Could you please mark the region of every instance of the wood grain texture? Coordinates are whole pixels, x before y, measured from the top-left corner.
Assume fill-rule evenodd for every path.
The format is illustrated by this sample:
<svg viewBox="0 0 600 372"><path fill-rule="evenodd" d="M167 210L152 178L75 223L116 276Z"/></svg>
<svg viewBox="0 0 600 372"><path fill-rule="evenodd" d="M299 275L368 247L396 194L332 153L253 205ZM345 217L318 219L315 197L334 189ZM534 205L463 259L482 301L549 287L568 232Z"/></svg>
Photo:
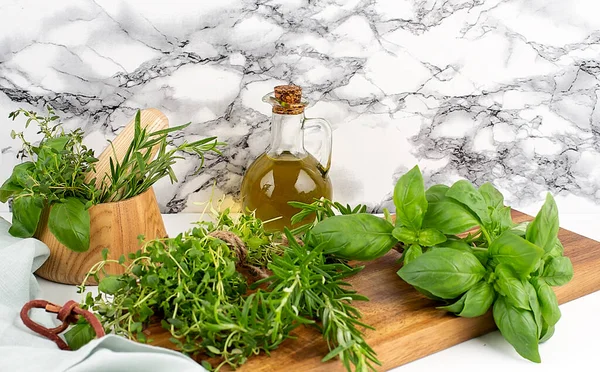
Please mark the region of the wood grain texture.
<svg viewBox="0 0 600 372"><path fill-rule="evenodd" d="M125 155L134 137L135 127L135 115L121 132L117 136L112 142L112 146L109 144L99 156L98 161L95 165L95 172L88 173L85 180L89 183L92 179L96 178L95 184L97 188L101 187L104 180L104 175L110 173L110 159L120 162ZM169 122L166 116L160 111L153 108L141 110L140 115L140 125L142 129L145 128L149 133L168 128ZM156 144L152 149L150 158L153 159L159 148L160 144Z"/></svg>
<svg viewBox="0 0 600 372"><path fill-rule="evenodd" d="M450 347L475 337L488 333L496 328L490 313L478 318L458 318L434 307L440 304L424 297L397 276L396 271L400 268L396 262L400 255L394 251L375 261L366 263L365 270L348 280L358 292L370 298L369 302L363 303L357 302L357 307L362 311L364 322L375 327L375 331L366 331L366 340L374 349L383 364L379 369L383 371L391 369ZM319 333L313 329L304 327L294 331L298 339L285 341L279 349L272 352L271 356L262 355L252 358L238 370L243 371L273 371L277 370L304 371L344 371L342 364L337 360L321 363L322 357L326 355L328 350ZM566 286L555 288L560 304L564 303L596 291L600 289L600 243L561 228L559 237L565 248L565 255L572 259L575 276ZM154 345L172 348L167 332L156 325L146 331L154 341ZM515 222L531 220L530 216L514 211L513 218ZM559 332L554 337L561 337Z"/></svg>
<svg viewBox="0 0 600 372"><path fill-rule="evenodd" d="M49 230L47 226L49 209L44 211L36 232L35 237L44 242L50 248L50 257L35 273L41 277L56 282L70 284L81 284L90 268L96 263L102 259L101 253L104 248L109 248L109 258L118 259L121 255L136 251L140 247L137 238L139 234L144 235L147 239L162 238L167 235L153 189L151 188L143 193L132 198L117 202L99 204L89 208L91 229L90 234L90 247L88 251L81 253L71 251L59 242ZM110 264L106 266L108 274L120 274L124 271L120 265ZM87 284L95 284L92 280Z"/></svg>

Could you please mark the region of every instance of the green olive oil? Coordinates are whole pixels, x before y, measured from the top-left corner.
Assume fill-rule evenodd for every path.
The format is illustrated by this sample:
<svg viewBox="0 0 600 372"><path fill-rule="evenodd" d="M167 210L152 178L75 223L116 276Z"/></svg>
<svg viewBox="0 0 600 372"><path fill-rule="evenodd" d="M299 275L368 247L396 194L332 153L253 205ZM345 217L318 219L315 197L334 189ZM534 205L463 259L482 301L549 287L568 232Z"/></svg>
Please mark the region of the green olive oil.
<svg viewBox="0 0 600 372"><path fill-rule="evenodd" d="M323 170L319 162L311 155L307 153L302 159L288 152L284 152L274 157L266 153L261 155L248 169L242 183L241 193L244 210L255 211L257 217L264 221L272 220L264 225L270 231L281 230L285 227L293 228L290 218L300 210L289 205L288 201L298 201L306 203L311 203L316 199L323 197L331 199L332 195L332 186L328 176Z"/></svg>

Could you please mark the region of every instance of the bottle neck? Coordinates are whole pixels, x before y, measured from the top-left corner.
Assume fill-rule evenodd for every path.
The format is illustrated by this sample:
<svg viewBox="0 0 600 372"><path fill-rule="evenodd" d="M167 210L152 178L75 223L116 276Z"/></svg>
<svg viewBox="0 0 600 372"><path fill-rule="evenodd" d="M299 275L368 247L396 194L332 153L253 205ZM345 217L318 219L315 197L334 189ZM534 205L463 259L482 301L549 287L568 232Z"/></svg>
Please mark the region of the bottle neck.
<svg viewBox="0 0 600 372"><path fill-rule="evenodd" d="M266 153L271 156L278 156L284 153L290 153L297 157L303 157L307 154L304 148L304 136L303 129L304 115L303 113L295 115L281 114L273 113L271 123L271 143L269 148Z"/></svg>

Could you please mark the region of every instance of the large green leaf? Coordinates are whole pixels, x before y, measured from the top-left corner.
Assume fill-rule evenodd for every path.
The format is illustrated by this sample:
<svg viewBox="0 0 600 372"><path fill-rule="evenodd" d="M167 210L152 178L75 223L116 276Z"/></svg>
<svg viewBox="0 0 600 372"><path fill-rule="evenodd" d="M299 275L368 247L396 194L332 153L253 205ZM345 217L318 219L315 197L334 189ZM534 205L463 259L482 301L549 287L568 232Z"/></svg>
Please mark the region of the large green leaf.
<svg viewBox="0 0 600 372"><path fill-rule="evenodd" d="M532 284L535 288L543 317L548 326L554 326L559 320L561 316L560 310L558 306L558 301L556 295L550 286L543 281L537 280L532 280Z"/></svg>
<svg viewBox="0 0 600 372"><path fill-rule="evenodd" d="M25 162L15 166L12 173L11 177L14 183L22 187L28 187L32 186L33 182L33 178L32 178L31 174L35 166L32 162Z"/></svg>
<svg viewBox="0 0 600 372"><path fill-rule="evenodd" d="M454 183L446 193L446 196L456 200L464 205L474 212L485 228L491 228L492 222L486 201L479 191L474 187L472 183L466 180L461 180Z"/></svg>
<svg viewBox="0 0 600 372"><path fill-rule="evenodd" d="M543 274L542 276L546 283L552 286L560 286L565 284L569 282L572 278L574 274L571 260L568 257L560 256L558 257L552 257L547 263L544 268Z"/></svg>
<svg viewBox="0 0 600 372"><path fill-rule="evenodd" d="M556 241L559 228L559 223L558 210L555 202L551 194L548 193L544 204L533 221L528 225L526 233L526 239L541 248L546 252L550 252L554 247Z"/></svg>
<svg viewBox="0 0 600 372"><path fill-rule="evenodd" d="M428 203L426 199L423 179L419 167L417 165L399 179L395 186L393 199L396 207L396 214L397 224L413 228L417 230L421 228L424 216L428 207Z"/></svg>
<svg viewBox="0 0 600 372"><path fill-rule="evenodd" d="M437 297L445 299L454 299L470 289L485 275L485 269L478 260L472 253L449 248L432 248L427 252L417 257L412 261L405 265L398 271L398 275L408 283L416 287L419 287Z"/></svg>
<svg viewBox="0 0 600 372"><path fill-rule="evenodd" d="M12 224L9 230L10 234L16 237L27 238L33 236L37 228L43 208L43 199L38 196L23 195L25 196L19 196L14 199L12 206Z"/></svg>
<svg viewBox="0 0 600 372"><path fill-rule="evenodd" d="M479 192L484 199L487 206L492 209L497 209L503 207L504 199L503 195L489 182L485 183L479 187Z"/></svg>
<svg viewBox="0 0 600 372"><path fill-rule="evenodd" d="M449 188L448 186L441 184L437 184L432 186L426 191L426 200L430 203L439 201L445 199L445 195Z"/></svg>
<svg viewBox="0 0 600 372"><path fill-rule="evenodd" d="M90 240L90 219L89 212L85 209L85 205L78 199L73 197L69 197L63 203L59 203L52 206L49 217L48 226L50 230L57 240L71 250L78 252L83 252L89 250Z"/></svg>
<svg viewBox="0 0 600 372"><path fill-rule="evenodd" d="M429 204L423 223L423 228L433 228L438 230L447 235L453 235L462 233L474 227L479 225L479 221L468 209L458 202L450 198L445 198Z"/></svg>
<svg viewBox="0 0 600 372"><path fill-rule="evenodd" d="M495 272L497 279L495 283L497 289L501 295L505 296L512 305L527 310L531 310L529 299L529 294L526 289L522 279L517 278L512 268L505 264L500 264L495 268Z"/></svg>
<svg viewBox="0 0 600 372"><path fill-rule="evenodd" d="M332 254L337 257L352 260L371 260L380 257L389 251L398 241L391 235L395 227L384 219L371 214L359 213L361 214L341 215L330 217L317 223L310 233L310 241L315 246L323 244L323 251L327 254Z"/></svg>
<svg viewBox="0 0 600 372"><path fill-rule="evenodd" d="M23 189L23 187L19 185L13 180L12 176L6 180L0 187L0 202L5 203L9 200L8 199L17 193L21 192Z"/></svg>
<svg viewBox="0 0 600 372"><path fill-rule="evenodd" d="M494 261L498 263L503 263L513 268L518 276L523 278L531 273L544 253L542 249L528 241L509 231L505 231L502 235L492 242L489 248L489 253Z"/></svg>
<svg viewBox="0 0 600 372"><path fill-rule="evenodd" d="M464 295L465 300L463 309L457 314L462 317L477 317L486 313L490 308L495 300L496 294L492 285L484 281L480 281L468 291Z"/></svg>
<svg viewBox="0 0 600 372"><path fill-rule="evenodd" d="M64 334L65 339L71 350L77 350L95 338L96 336L95 332L93 328L88 322L83 323L83 322L75 325L69 330Z"/></svg>
<svg viewBox="0 0 600 372"><path fill-rule="evenodd" d="M493 314L495 322L504 338L511 344L520 355L529 360L537 363L541 362L538 345L538 337L537 326L532 311L520 309L511 305L504 297L500 296L494 303Z"/></svg>

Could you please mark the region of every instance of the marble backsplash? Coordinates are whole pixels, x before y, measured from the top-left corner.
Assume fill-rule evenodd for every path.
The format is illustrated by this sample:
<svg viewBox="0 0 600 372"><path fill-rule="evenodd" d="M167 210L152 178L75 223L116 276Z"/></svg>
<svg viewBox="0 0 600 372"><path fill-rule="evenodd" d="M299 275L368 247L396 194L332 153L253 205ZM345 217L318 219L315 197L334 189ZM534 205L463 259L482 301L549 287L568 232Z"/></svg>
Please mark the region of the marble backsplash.
<svg viewBox="0 0 600 372"><path fill-rule="evenodd" d="M277 84L292 83L302 86L307 97L316 104L307 111L307 116L327 118L335 129L331 174L335 199L347 204L366 203L372 212L391 206L391 191L398 176L418 162L428 183L447 183L463 177L479 184L490 180L504 192L509 203L517 206L539 201L546 190L565 197L573 196L596 206L600 204L600 112L598 104L600 65L600 4L595 0L493 0L247 1L243 0L195 1L2 1L0 5L0 179L6 179L17 162L18 142L9 137L10 130L23 128L23 121L10 121L7 114L18 107L41 110L47 104L55 107L68 128L82 127L87 134L86 142L98 151L128 122L138 108L155 107L166 113L172 125L193 122L180 137L190 140L213 135L229 144L222 157L210 157L202 173L193 175L199 160L191 157L175 166L179 182L173 186L163 179L156 186L159 202L165 214L202 210L197 203L226 194L234 204L245 168L265 149L269 140L270 106L260 100Z"/></svg>

